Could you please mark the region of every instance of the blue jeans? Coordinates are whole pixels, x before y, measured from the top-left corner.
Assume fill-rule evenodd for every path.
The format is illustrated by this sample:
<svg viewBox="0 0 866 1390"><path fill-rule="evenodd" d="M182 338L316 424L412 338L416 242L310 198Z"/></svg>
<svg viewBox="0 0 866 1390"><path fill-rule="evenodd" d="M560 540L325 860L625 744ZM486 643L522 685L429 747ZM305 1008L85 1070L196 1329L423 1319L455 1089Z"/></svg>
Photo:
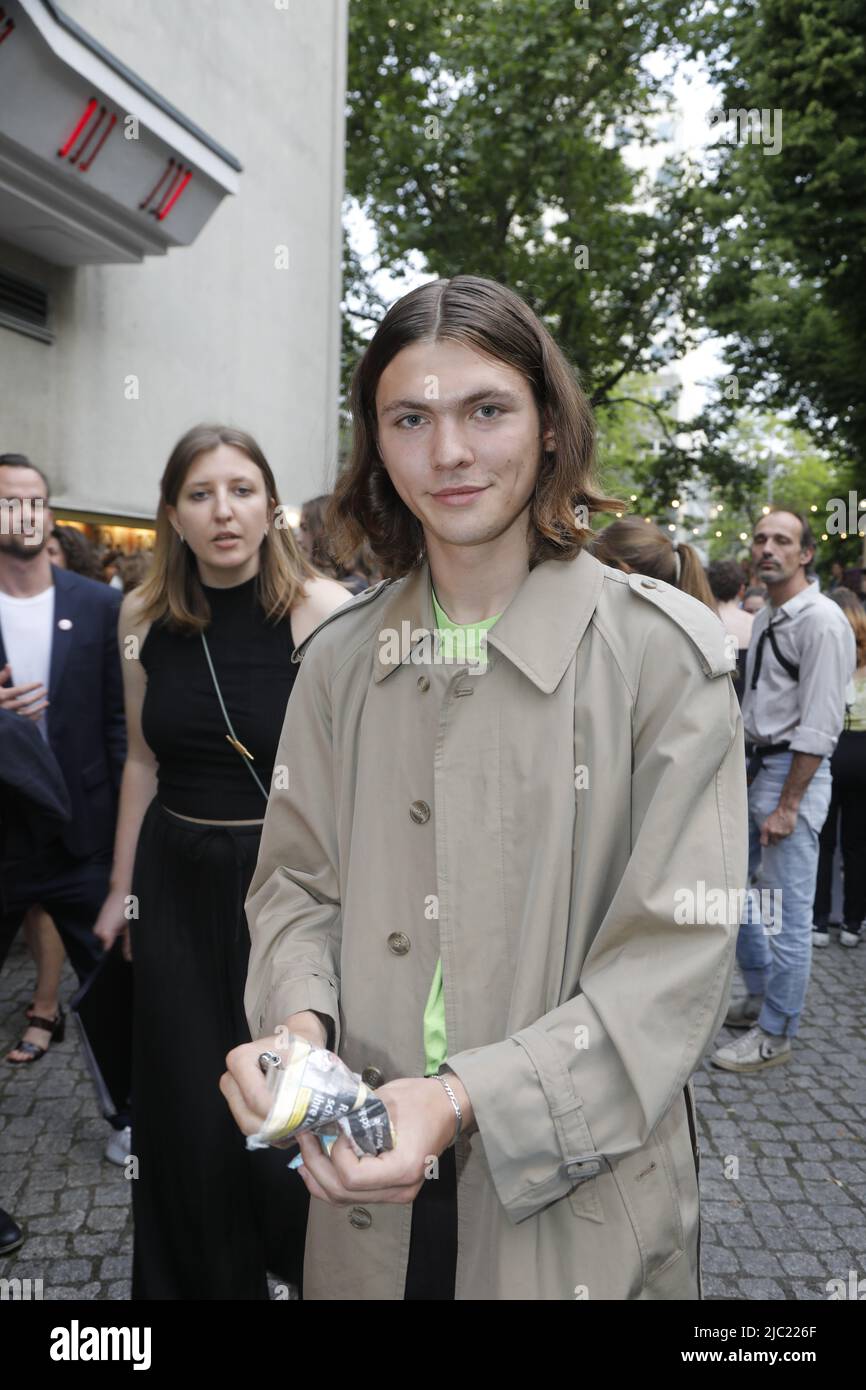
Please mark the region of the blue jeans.
<svg viewBox="0 0 866 1390"><path fill-rule="evenodd" d="M765 996L758 1022L770 1034L796 1036L809 980L812 948L812 914L819 854L819 836L830 806L831 776L827 757L821 761L804 795L793 832L776 845L760 846L760 826L777 806L793 757L791 751L769 755L749 788L749 880L761 869L755 888L761 890L761 904L777 908L772 915L758 910L757 893L747 895L737 941L737 958L749 993Z"/></svg>

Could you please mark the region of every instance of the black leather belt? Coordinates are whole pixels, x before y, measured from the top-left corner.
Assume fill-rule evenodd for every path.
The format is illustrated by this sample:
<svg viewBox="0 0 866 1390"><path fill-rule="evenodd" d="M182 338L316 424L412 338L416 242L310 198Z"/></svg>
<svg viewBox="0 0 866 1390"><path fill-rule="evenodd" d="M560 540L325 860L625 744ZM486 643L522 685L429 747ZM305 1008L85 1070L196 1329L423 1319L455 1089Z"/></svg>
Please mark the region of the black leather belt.
<svg viewBox="0 0 866 1390"><path fill-rule="evenodd" d="M760 745L746 741L745 750L747 761L747 785L751 784L763 765L763 759L767 756L789 751L790 745L788 741L772 744Z"/></svg>

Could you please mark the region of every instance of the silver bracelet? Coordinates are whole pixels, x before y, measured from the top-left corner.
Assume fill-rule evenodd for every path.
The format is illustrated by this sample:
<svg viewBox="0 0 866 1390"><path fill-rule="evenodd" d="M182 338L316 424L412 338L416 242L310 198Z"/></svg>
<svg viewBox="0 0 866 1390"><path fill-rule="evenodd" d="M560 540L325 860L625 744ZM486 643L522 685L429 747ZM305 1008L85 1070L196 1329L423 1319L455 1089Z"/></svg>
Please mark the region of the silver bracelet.
<svg viewBox="0 0 866 1390"><path fill-rule="evenodd" d="M449 1147L453 1146L459 1137L461 1132L463 1119L461 1107L453 1090L447 1081L442 1075L437 1074L429 1079L434 1079L441 1083L451 1102L455 1112L457 1121L454 1137Z"/></svg>

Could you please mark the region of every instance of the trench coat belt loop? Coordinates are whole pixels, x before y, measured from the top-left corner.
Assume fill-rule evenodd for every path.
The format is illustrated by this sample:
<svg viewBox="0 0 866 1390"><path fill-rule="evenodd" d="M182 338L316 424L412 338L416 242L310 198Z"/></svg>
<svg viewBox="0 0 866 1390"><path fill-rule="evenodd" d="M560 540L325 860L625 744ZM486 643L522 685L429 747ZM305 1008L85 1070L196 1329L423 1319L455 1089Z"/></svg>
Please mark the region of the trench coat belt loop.
<svg viewBox="0 0 866 1390"><path fill-rule="evenodd" d="M605 1162L603 1156L596 1154L588 1154L584 1155L566 1158L560 1165L561 1175L574 1182L583 1182L598 1175L603 1169Z"/></svg>

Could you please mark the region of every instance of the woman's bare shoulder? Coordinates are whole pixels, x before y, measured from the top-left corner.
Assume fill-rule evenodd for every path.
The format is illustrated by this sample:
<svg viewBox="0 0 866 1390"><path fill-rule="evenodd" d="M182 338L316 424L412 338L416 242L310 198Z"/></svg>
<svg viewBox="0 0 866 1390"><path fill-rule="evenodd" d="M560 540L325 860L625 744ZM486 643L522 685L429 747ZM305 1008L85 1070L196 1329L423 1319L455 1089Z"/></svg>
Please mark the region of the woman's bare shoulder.
<svg viewBox="0 0 866 1390"><path fill-rule="evenodd" d="M141 638L145 636L151 625L149 620L144 617L145 606L140 587L126 593L123 598L119 612L119 630L121 634L135 634Z"/></svg>
<svg viewBox="0 0 866 1390"><path fill-rule="evenodd" d="M311 632L335 610L351 600L352 596L348 590L336 581L325 577L314 577L306 581L303 596L294 605L292 611L292 627L295 644L300 645Z"/></svg>

